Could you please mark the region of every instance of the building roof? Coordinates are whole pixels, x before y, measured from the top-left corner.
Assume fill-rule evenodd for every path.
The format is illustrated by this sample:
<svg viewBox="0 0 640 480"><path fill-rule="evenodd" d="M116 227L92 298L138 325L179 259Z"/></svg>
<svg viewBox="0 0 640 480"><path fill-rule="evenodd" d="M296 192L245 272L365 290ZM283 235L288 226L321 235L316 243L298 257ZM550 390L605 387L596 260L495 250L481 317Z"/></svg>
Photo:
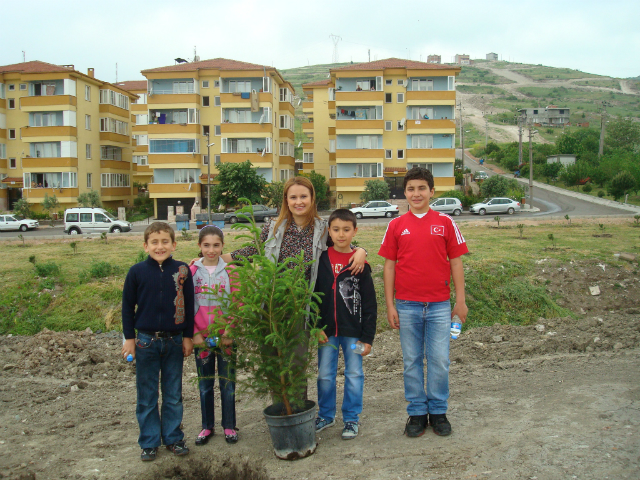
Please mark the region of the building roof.
<svg viewBox="0 0 640 480"><path fill-rule="evenodd" d="M450 66L430 63L394 58L387 59L370 62L354 64L334 69L331 69L332 72L350 70L381 70L389 68L423 69L445 69L458 68Z"/></svg>
<svg viewBox="0 0 640 480"><path fill-rule="evenodd" d="M74 71L73 67L68 67L57 65L35 60L33 61L26 62L3 66L0 66L0 73L16 72L25 73L53 73Z"/></svg>
<svg viewBox="0 0 640 480"><path fill-rule="evenodd" d="M128 91L139 90L147 90L147 80L138 80L134 81L117 82L115 85L123 89Z"/></svg>
<svg viewBox="0 0 640 480"><path fill-rule="evenodd" d="M306 83L302 85L302 88L308 87L319 86L327 85L332 83L331 80L327 79L324 80L323 80L312 82Z"/></svg>
<svg viewBox="0 0 640 480"><path fill-rule="evenodd" d="M215 58L217 59L201 60L203 61L182 63L174 65L143 70L141 73L165 72L180 71L189 71L203 69L237 70L260 70L264 69L273 70L273 67L232 60L221 58Z"/></svg>

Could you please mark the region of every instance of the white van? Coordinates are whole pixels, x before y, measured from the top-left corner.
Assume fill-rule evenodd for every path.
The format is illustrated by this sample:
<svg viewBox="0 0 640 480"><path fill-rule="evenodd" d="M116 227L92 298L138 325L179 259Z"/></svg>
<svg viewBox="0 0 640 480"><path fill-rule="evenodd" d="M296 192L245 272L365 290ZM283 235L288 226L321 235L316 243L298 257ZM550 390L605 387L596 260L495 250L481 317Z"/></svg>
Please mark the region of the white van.
<svg viewBox="0 0 640 480"><path fill-rule="evenodd" d="M101 232L116 233L131 231L131 224L125 221L121 221L115 218L105 210L101 208L76 207L65 210L64 223L64 232L73 235L88 233L103 233Z"/></svg>

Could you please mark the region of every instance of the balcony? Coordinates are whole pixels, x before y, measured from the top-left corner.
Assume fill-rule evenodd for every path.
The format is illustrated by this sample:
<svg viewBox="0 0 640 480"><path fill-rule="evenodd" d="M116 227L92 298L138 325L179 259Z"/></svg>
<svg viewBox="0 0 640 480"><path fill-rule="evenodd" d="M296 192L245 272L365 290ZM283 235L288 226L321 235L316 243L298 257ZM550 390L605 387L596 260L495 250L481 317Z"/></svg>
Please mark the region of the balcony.
<svg viewBox="0 0 640 480"><path fill-rule="evenodd" d="M134 103L130 104L130 108L131 112L133 112L141 114L146 114L148 110L148 105L146 104L132 104Z"/></svg>
<svg viewBox="0 0 640 480"><path fill-rule="evenodd" d="M443 148L421 149L410 148L406 150L406 159L442 159L443 162L449 162L455 159L455 148Z"/></svg>
<svg viewBox="0 0 640 480"><path fill-rule="evenodd" d="M220 98L222 106L226 108L234 107L239 108L250 108L251 102L250 93L246 98L242 98L242 94L238 92L236 93L221 93ZM273 96L271 93L259 92L258 95L258 100L260 103L264 102L269 103L273 103Z"/></svg>
<svg viewBox="0 0 640 480"><path fill-rule="evenodd" d="M455 124L454 120L444 119L424 119L420 120L407 120L406 125L407 134L414 133L434 133L451 134L455 133Z"/></svg>
<svg viewBox="0 0 640 480"><path fill-rule="evenodd" d="M335 152L336 156L336 161L339 163L367 163L374 162L376 163L384 161L384 149L339 149Z"/></svg>
<svg viewBox="0 0 640 480"><path fill-rule="evenodd" d="M221 153L221 163L241 163L247 160L251 162L253 167L259 168L268 167L272 166L273 158L273 153L265 153L263 157L261 153Z"/></svg>
<svg viewBox="0 0 640 480"><path fill-rule="evenodd" d="M371 180L382 180L378 177L350 177L346 178L338 178L330 179L334 182L329 185L338 187L338 189L345 191L364 191L365 187L365 182Z"/></svg>
<svg viewBox="0 0 640 480"><path fill-rule="evenodd" d="M148 190L151 198L169 198L177 196L182 197L196 197L200 196L201 190L201 183L148 183Z"/></svg>
<svg viewBox="0 0 640 480"><path fill-rule="evenodd" d="M102 200L112 200L121 199L121 197L127 197L132 195L132 187L113 187L101 188L100 193L101 191L101 196Z"/></svg>
<svg viewBox="0 0 640 480"><path fill-rule="evenodd" d="M271 135L273 126L271 123L265 123L261 124L257 123L222 123L220 126L221 134L223 135L227 134L232 135L257 134Z"/></svg>
<svg viewBox="0 0 640 480"><path fill-rule="evenodd" d="M70 157L22 157L22 169L29 169L35 168L42 169L48 169L54 167L78 167L78 159Z"/></svg>
<svg viewBox="0 0 640 480"><path fill-rule="evenodd" d="M5 129L0 128L0 139L6 139L7 137L7 130Z"/></svg>
<svg viewBox="0 0 640 480"><path fill-rule="evenodd" d="M99 136L100 142L109 142L124 143L128 145L130 144L130 138L128 135L124 135L111 132L100 132Z"/></svg>
<svg viewBox="0 0 640 480"><path fill-rule="evenodd" d="M99 104L99 113L112 114L121 117L125 118L130 122L130 112L127 110L110 104L106 104L102 103L104 104Z"/></svg>
<svg viewBox="0 0 640 480"><path fill-rule="evenodd" d="M314 127L314 122L301 122L301 124L303 132L309 132L313 133Z"/></svg>
<svg viewBox="0 0 640 480"><path fill-rule="evenodd" d="M101 160L100 165L101 169L114 169L127 170L127 171L131 170L131 163L126 161L110 160Z"/></svg>
<svg viewBox="0 0 640 480"><path fill-rule="evenodd" d="M202 155L197 153L164 153L162 154L148 154L148 162L150 166L157 165L161 165L165 167L169 164L178 164L185 168L185 165L190 165L194 168L200 168L202 164Z"/></svg>
<svg viewBox="0 0 640 480"><path fill-rule="evenodd" d="M354 134L362 132L368 134L383 134L384 128L384 120L336 120L336 134Z"/></svg>
<svg viewBox="0 0 640 480"><path fill-rule="evenodd" d="M442 105L455 105L456 91L407 91L406 93L407 105L418 104L412 102L420 102L421 105L425 102L429 102L433 105L441 104Z"/></svg>
<svg viewBox="0 0 640 480"><path fill-rule="evenodd" d="M305 142L307 143L303 143L302 146L303 150L307 150L312 151L314 147L314 143L310 142Z"/></svg>
<svg viewBox="0 0 640 480"><path fill-rule="evenodd" d="M65 187L63 188L25 188L23 194L23 198L26 198L29 203L41 203L47 194L51 198L54 194L60 203L74 203L79 192L79 188L71 188Z"/></svg>
<svg viewBox="0 0 640 480"><path fill-rule="evenodd" d="M305 109L312 109L314 104L313 101L310 101L306 102L302 102L302 106L304 112Z"/></svg>
<svg viewBox="0 0 640 480"><path fill-rule="evenodd" d="M292 140L293 142L294 138L294 132L288 129L279 129L279 135L281 139L286 138L288 138Z"/></svg>
<svg viewBox="0 0 640 480"><path fill-rule="evenodd" d="M77 137L77 127L67 126L28 127L21 127L21 138L46 137ZM37 141L34 138L33 141Z"/></svg>
<svg viewBox="0 0 640 480"><path fill-rule="evenodd" d="M197 106L201 106L201 99L199 94L193 93L176 94L170 93L165 93L161 94L155 93L148 96L148 105L177 104L189 104Z"/></svg>
<svg viewBox="0 0 640 480"><path fill-rule="evenodd" d="M295 115L295 109L293 105L289 102L279 102L279 106L280 114L284 114L283 113L288 111L289 112L293 115Z"/></svg>
<svg viewBox="0 0 640 480"><path fill-rule="evenodd" d="M363 104L374 105L380 104L381 106L384 102L384 91L361 91L335 91L335 101L338 106L346 102L361 105Z"/></svg>
<svg viewBox="0 0 640 480"><path fill-rule="evenodd" d="M153 170L147 165L140 165L132 164L135 166L134 171L135 171L137 175L153 175Z"/></svg>
<svg viewBox="0 0 640 480"><path fill-rule="evenodd" d="M154 123L146 126L148 134L199 134L201 130L200 124L158 124Z"/></svg>
<svg viewBox="0 0 640 480"><path fill-rule="evenodd" d="M0 109L6 109L6 99L0 99Z"/></svg>
<svg viewBox="0 0 640 480"><path fill-rule="evenodd" d="M22 111L37 111L46 110L46 107L61 106L77 106L77 99L75 96L67 95L49 95L47 96L28 96L20 97L20 107ZM69 111L69 108L65 109Z"/></svg>

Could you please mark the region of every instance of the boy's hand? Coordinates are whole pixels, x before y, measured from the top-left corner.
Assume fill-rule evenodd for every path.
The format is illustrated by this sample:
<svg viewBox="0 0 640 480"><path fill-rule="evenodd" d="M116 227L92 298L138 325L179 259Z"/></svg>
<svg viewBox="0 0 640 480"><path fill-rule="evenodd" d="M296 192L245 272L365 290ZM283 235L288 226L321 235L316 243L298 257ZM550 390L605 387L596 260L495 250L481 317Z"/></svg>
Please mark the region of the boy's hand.
<svg viewBox="0 0 640 480"><path fill-rule="evenodd" d="M456 304L453 309L452 314L452 318L457 314L463 324L464 322L465 324L468 313L468 308L465 303L461 303L461 304L456 303Z"/></svg>
<svg viewBox="0 0 640 480"><path fill-rule="evenodd" d="M328 338L324 331L319 331L318 334L318 343L323 344L328 342Z"/></svg>
<svg viewBox="0 0 640 480"><path fill-rule="evenodd" d="M387 318L389 325L392 329L400 329L398 313L394 305L391 305L387 307Z"/></svg>
<svg viewBox="0 0 640 480"><path fill-rule="evenodd" d="M204 344L204 338L201 333L196 333L193 338L193 344L197 345L201 345Z"/></svg>
<svg viewBox="0 0 640 480"><path fill-rule="evenodd" d="M194 339L190 338L183 337L182 347L183 351L183 356L186 357L190 356L193 350L193 340Z"/></svg>
<svg viewBox="0 0 640 480"><path fill-rule="evenodd" d="M233 340L234 339L223 336L220 340L220 344L225 347L230 346L233 344Z"/></svg>
<svg viewBox="0 0 640 480"><path fill-rule="evenodd" d="M363 357L370 354L371 352L372 347L371 345L366 343L360 342L364 346L364 350L361 354Z"/></svg>
<svg viewBox="0 0 640 480"><path fill-rule="evenodd" d="M127 339L124 343L121 350L121 354L125 359L128 354L132 355L134 359L135 357L135 339Z"/></svg>
<svg viewBox="0 0 640 480"><path fill-rule="evenodd" d="M351 266L348 268L352 275L356 275L360 273L364 270L364 266L366 262L366 251L362 248L356 248L353 254L350 258Z"/></svg>

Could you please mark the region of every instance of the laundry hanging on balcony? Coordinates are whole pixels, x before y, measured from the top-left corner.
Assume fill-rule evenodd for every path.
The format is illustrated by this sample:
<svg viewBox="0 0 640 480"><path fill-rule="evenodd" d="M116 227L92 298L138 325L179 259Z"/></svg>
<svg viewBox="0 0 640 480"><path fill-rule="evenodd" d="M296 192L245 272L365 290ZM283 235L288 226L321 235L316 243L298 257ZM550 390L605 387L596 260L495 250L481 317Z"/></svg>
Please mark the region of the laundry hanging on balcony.
<svg viewBox="0 0 640 480"><path fill-rule="evenodd" d="M367 119L367 110L365 109L358 109L355 111L355 115L356 119Z"/></svg>
<svg viewBox="0 0 640 480"><path fill-rule="evenodd" d="M244 99L249 99L250 97L250 92L241 92L241 98Z"/></svg>
<svg viewBox="0 0 640 480"><path fill-rule="evenodd" d="M251 112L255 112L254 113L259 111L259 96L256 90L254 88L251 92Z"/></svg>

